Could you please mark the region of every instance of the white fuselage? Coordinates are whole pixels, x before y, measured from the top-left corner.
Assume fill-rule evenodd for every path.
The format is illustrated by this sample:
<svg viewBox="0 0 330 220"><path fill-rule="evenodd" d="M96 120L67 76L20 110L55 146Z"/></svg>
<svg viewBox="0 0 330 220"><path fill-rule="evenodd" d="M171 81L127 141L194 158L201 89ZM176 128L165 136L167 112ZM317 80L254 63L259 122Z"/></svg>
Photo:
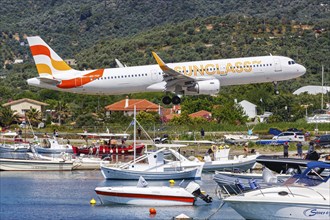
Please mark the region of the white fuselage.
<svg viewBox="0 0 330 220"><path fill-rule="evenodd" d="M210 79L216 79L220 81L221 86L247 84L255 83L274 82L292 79L303 75L307 70L301 65L294 63L292 59L280 56L263 56L261 57L254 57L227 59L199 61L192 62L172 63L167 65L174 70L192 78L192 80L198 81L202 81ZM63 80L74 80L77 86L73 86L69 88L61 88L57 85L47 83L42 81L37 78L28 79L28 84L39 87L44 88L70 92L74 93L89 94L111 95L132 93L166 91L168 86L164 80L162 71L158 65L147 65L145 66L138 66L104 69L102 77L93 79L93 75L85 76L86 74L93 72L93 70L84 71L70 70L57 73L53 75L56 79ZM87 83L81 83L85 77L92 79Z"/></svg>

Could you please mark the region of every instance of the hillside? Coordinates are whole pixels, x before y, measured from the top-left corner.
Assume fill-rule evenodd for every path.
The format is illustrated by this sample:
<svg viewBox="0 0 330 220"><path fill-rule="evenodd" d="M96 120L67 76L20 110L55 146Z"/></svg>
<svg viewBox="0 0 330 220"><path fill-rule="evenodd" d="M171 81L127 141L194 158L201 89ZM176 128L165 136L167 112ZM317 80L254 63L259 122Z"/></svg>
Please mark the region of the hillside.
<svg viewBox="0 0 330 220"><path fill-rule="evenodd" d="M83 48L91 46L101 39L126 37L166 24L177 24L184 21L199 18L214 16L224 16L228 14L261 18L265 19L276 18L288 21L293 20L306 23L311 22L320 22L330 18L329 5L313 0L295 0L291 1L279 0L275 1L255 0L228 0L224 1L214 0L186 0L182 1L148 0L139 1L135 0L84 0L78 1L68 0L52 0L48 1L40 0L21 1L15 0L1 0L0 5L0 42L7 45L1 47L0 62L4 62L5 58L24 58L24 53L18 48L19 42L23 40L26 35L39 35L55 45L56 49L61 51L64 56L72 57Z"/></svg>

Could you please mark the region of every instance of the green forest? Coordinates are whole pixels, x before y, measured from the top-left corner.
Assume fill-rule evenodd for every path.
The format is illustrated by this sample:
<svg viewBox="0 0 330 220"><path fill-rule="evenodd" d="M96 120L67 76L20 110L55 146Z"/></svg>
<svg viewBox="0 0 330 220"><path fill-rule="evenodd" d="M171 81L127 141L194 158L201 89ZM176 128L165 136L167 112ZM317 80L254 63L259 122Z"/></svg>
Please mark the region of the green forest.
<svg viewBox="0 0 330 220"><path fill-rule="evenodd" d="M30 98L48 103L50 109L55 109L57 114L47 119L47 123L60 121L62 125L77 127L87 126L96 122L100 126L116 126L122 124L128 125L131 119L120 115L110 118L105 118L104 107L127 96L93 96L79 95L27 86L26 79L38 76L26 40L26 36L39 35L64 59L76 59L78 66L71 66L76 69L103 68L116 67L115 58L129 66L155 64L151 51L156 51L166 63L211 59L218 59L253 56L274 55L288 56L306 67L307 71L305 75L299 78L279 83L280 95L275 95L273 83L222 87L218 96L185 96L181 105L183 114L168 124L177 125L184 123L191 129L203 123L210 130L226 129L229 125L233 126L244 125L246 121L240 109L232 111L235 99L239 101L247 100L257 105L259 115L268 110L274 114L270 119L269 123L289 122L307 126L303 123L306 109L301 106L309 104L308 113L321 108L321 95L292 95L293 91L305 85L321 85L321 68L324 67L324 85L329 86L330 50L330 22L329 5L322 4L317 1L206 1L138 1L102 0L64 1L60 0L44 1L13 1L5 0L0 2L0 61L2 65L0 72L0 104L22 98ZM215 120L210 122L189 119L186 115L201 110L211 111ZM161 103L162 93L128 94L132 98L145 98L155 103ZM140 114L139 119L147 124L162 124L158 116L150 114ZM3 127L5 115L9 113L1 107L0 122ZM22 59L24 63L18 64L12 63L17 59ZM330 102L328 94L324 96L325 102ZM36 122L41 119L36 115ZM223 108L214 108L219 105Z"/></svg>

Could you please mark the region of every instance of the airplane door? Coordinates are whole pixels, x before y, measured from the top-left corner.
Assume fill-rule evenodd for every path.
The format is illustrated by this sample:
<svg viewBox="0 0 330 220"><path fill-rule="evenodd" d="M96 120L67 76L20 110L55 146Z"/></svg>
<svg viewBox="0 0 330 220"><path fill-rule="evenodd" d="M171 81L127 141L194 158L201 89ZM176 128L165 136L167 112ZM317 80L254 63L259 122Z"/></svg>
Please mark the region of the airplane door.
<svg viewBox="0 0 330 220"><path fill-rule="evenodd" d="M279 72L282 71L281 64L280 60L278 58L274 58L275 70L275 72Z"/></svg>
<svg viewBox="0 0 330 220"><path fill-rule="evenodd" d="M75 79L75 86L76 88L79 87L77 88L82 87L82 77L78 77L76 78Z"/></svg>
<svg viewBox="0 0 330 220"><path fill-rule="evenodd" d="M159 70L158 72L155 68L155 70L151 70L151 72L150 70L151 78L153 81L157 81L159 77Z"/></svg>

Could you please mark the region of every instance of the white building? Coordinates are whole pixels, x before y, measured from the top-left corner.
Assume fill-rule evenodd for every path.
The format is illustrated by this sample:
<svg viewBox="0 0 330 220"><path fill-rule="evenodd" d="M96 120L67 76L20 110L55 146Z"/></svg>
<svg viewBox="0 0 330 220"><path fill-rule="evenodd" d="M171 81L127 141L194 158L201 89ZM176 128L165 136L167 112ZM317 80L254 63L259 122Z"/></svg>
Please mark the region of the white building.
<svg viewBox="0 0 330 220"><path fill-rule="evenodd" d="M247 116L251 119L255 118L257 115L257 110L256 105L246 100L244 100L238 103L238 104L242 106L243 110L244 111L246 116Z"/></svg>

